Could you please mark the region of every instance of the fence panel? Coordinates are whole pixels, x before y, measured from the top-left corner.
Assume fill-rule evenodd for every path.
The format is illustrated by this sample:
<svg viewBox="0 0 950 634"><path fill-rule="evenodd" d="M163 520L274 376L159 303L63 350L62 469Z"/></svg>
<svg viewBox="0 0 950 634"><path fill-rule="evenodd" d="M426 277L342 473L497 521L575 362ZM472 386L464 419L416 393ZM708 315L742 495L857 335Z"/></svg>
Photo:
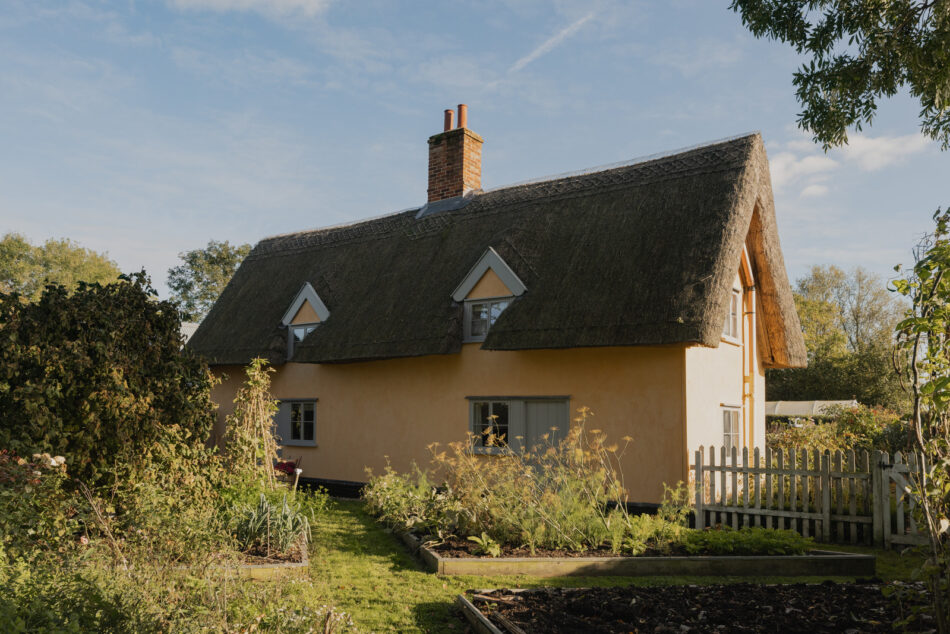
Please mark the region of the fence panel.
<svg viewBox="0 0 950 634"><path fill-rule="evenodd" d="M895 454L892 462L887 453L862 451L828 452L765 449L764 454L758 449L743 449L740 460L738 448L711 447L696 450L692 470L696 487L695 504L696 526L702 528L713 526L757 526L792 529L823 542L858 543L885 545L921 543L923 539L914 518L915 502L910 481L919 474L922 467L916 454Z"/></svg>

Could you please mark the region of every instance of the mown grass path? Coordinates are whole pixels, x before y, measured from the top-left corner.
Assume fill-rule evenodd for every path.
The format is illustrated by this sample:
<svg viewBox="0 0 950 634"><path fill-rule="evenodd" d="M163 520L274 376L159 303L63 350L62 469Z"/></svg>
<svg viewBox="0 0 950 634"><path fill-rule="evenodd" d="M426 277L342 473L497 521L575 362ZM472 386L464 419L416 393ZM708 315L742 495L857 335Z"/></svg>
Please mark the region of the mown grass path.
<svg viewBox="0 0 950 634"><path fill-rule="evenodd" d="M454 600L458 594L472 588L505 588L551 586L577 586L656 585L686 583L705 584L743 581L778 582L821 581L804 578L784 579L775 577L756 579L745 578L673 577L632 578L620 577L575 577L540 579L520 576L485 577L440 577L424 570L420 563L408 553L401 541L378 524L364 510L361 501L334 501L315 526L310 569L314 590L329 604L350 614L361 631L382 632L463 632L466 624L455 611ZM894 553L848 548L852 552L872 552L879 555L878 573L886 579L909 578L911 568L917 562Z"/></svg>

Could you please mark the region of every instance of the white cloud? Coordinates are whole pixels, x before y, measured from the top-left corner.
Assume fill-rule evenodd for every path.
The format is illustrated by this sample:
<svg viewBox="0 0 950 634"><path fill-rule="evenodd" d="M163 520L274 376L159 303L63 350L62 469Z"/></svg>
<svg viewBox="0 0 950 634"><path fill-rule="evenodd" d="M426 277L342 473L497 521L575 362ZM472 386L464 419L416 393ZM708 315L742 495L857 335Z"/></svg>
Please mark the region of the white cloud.
<svg viewBox="0 0 950 634"><path fill-rule="evenodd" d="M830 189L825 185L815 183L807 186L800 192L799 196L803 198L811 198L825 196Z"/></svg>
<svg viewBox="0 0 950 634"><path fill-rule="evenodd" d="M577 32L580 28L594 17L594 13L588 13L546 40L526 55L519 59L509 68L509 72L517 72L563 43L565 40Z"/></svg>
<svg viewBox="0 0 950 634"><path fill-rule="evenodd" d="M179 9L190 10L205 10L221 12L235 11L242 12L254 12L270 16L286 16L302 14L311 17L323 11L330 4L331 0L170 0L171 4Z"/></svg>
<svg viewBox="0 0 950 634"><path fill-rule="evenodd" d="M810 155L801 157L791 152L782 152L770 158L770 168L773 185L777 190L793 185L806 178L824 175L840 167L838 162L826 156L820 155Z"/></svg>
<svg viewBox="0 0 950 634"><path fill-rule="evenodd" d="M876 171L902 161L909 156L926 150L930 146L931 141L919 133L900 136L890 136L872 137L861 135L850 136L848 145L843 147L840 151L848 161L856 162L861 169L867 171Z"/></svg>

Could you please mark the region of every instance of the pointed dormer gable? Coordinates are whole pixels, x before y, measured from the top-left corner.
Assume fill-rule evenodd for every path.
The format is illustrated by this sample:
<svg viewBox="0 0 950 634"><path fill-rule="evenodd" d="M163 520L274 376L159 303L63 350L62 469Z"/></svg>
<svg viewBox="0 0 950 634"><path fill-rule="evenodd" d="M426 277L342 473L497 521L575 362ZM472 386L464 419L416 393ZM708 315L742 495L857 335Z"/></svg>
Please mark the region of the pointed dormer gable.
<svg viewBox="0 0 950 634"><path fill-rule="evenodd" d="M282 319L282 324L286 326L303 323L317 323L325 321L330 315L329 311L312 286L309 282L305 282L300 290L285 313ZM317 320L307 322L301 321L297 318L308 316L316 316Z"/></svg>
<svg viewBox="0 0 950 634"><path fill-rule="evenodd" d="M478 287L506 288L508 292L502 296L519 297L526 291L526 287L522 281L493 248L489 247L472 268L452 294L453 301L461 302L471 297L485 297L491 295L477 295L473 292ZM494 275L486 276L489 272Z"/></svg>
<svg viewBox="0 0 950 634"><path fill-rule="evenodd" d="M297 294L282 318L282 323L287 329L287 355L288 361L292 358L296 342L302 341L316 328L329 317L329 311L309 282L306 282Z"/></svg>
<svg viewBox="0 0 950 634"><path fill-rule="evenodd" d="M490 328L501 314L515 298L524 294L526 286L495 250L489 247L476 263L453 293L452 297L457 302L464 302L463 329L463 341L468 342L484 341Z"/></svg>

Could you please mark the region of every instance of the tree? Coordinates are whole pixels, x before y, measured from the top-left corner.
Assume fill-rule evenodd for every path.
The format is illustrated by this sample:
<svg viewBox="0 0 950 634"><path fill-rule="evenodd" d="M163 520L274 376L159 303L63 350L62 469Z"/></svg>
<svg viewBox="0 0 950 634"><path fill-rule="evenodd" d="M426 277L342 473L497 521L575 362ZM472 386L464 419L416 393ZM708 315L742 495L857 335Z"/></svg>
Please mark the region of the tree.
<svg viewBox="0 0 950 634"><path fill-rule="evenodd" d="M116 280L121 275L117 265L106 256L80 246L68 239L56 240L51 238L42 245L33 246L23 235L8 232L0 241L0 293L16 293L30 300L37 300L46 284L60 284L71 289L80 281L91 283L108 283Z"/></svg>
<svg viewBox="0 0 950 634"><path fill-rule="evenodd" d="M242 261L252 249L248 243L232 247L228 241L220 242L211 240L205 248L179 253L179 257L184 263L169 270L168 285L173 293L173 299L179 302L184 320L200 321L207 313L227 284Z"/></svg>
<svg viewBox="0 0 950 634"><path fill-rule="evenodd" d="M769 371L767 379L767 395L770 400L828 400L856 398L862 403L902 409L907 407L907 399L893 366L894 329L901 317L904 307L888 292L881 278L859 268L849 273L835 266L814 266L806 277L798 280L794 298L803 329L808 356L808 368Z"/></svg>
<svg viewBox="0 0 950 634"><path fill-rule="evenodd" d="M811 56L792 77L798 99L804 109L799 115L798 123L801 128L810 131L825 149L847 143L849 127L859 131L873 120L878 101L905 88L921 103L920 120L923 133L940 142L945 150L950 146L950 4L945 0L747 0L732 0L730 7L741 15L742 23L757 37L768 37L791 45L798 53Z"/></svg>
<svg viewBox="0 0 950 634"><path fill-rule="evenodd" d="M168 436L167 429L202 446L210 436L215 413L210 396L212 380L206 364L188 348L183 348L177 307L170 301L157 301L146 274L142 272L105 286L80 282L72 292L63 285L48 285L35 302L22 302L17 294L0 295L0 417L0 446L24 456L44 452L66 456L70 474L90 484L108 481L116 464L126 464Z"/></svg>
<svg viewBox="0 0 950 634"><path fill-rule="evenodd" d="M934 216L936 227L932 235L918 246L914 268L894 283L895 290L909 299L911 303L905 318L898 326L898 339L901 349L906 353L908 377L913 399L911 430L915 449L922 457L924 468L910 474L928 533L931 559L923 569L940 633L950 632L950 210L942 213L939 209Z"/></svg>

